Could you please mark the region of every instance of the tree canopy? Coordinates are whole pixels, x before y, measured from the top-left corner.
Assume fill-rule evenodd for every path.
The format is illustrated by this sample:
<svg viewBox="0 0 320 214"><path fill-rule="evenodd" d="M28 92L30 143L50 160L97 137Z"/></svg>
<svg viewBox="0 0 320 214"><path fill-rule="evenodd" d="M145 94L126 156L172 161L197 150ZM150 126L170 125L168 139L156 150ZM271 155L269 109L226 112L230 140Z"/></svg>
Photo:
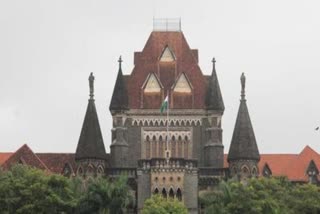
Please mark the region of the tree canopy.
<svg viewBox="0 0 320 214"><path fill-rule="evenodd" d="M243 213L252 214L296 214L300 213L309 214L315 214L320 213L320 188L311 184L294 184L283 178L261 178L257 179L252 179L245 183L231 181L227 182L221 182L219 186L213 191L207 191L200 194L200 202L204 208L206 213L228 214L226 213L239 214Z"/></svg>
<svg viewBox="0 0 320 214"><path fill-rule="evenodd" d="M186 214L188 213L187 209L184 204L176 199L170 199L172 198L166 199L159 195L153 195L153 196L145 201L144 206L142 212L142 214Z"/></svg>
<svg viewBox="0 0 320 214"><path fill-rule="evenodd" d="M91 178L85 180L77 177L69 179L63 176L49 173L23 165L17 165L6 171L0 171L0 207L1 213L22 213L26 214L37 213L48 213L52 214L59 213L80 213L119 214L126 213L126 208L132 203L133 199L130 188L127 184L127 180L124 176L111 182L107 179L103 177Z"/></svg>

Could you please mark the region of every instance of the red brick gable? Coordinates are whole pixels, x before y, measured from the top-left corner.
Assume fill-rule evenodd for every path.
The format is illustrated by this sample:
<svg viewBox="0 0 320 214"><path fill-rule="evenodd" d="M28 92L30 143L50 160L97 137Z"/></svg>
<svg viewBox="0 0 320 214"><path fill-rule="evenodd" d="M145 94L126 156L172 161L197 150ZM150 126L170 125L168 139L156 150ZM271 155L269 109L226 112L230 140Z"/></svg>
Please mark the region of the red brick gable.
<svg viewBox="0 0 320 214"><path fill-rule="evenodd" d="M143 108L142 99L143 94L142 87L147 78L150 73L154 72L160 80L164 88L162 91L161 99L163 99L168 90L172 91L172 86L183 71L193 87L193 95L192 104L193 108L205 108L205 99L207 84L206 80L202 73L197 61L197 56L195 56L195 50L191 50L182 32L152 32L142 52L135 53L135 66L127 82L127 87L129 96L129 109L136 109ZM175 62L159 62L162 53L167 46L173 53L175 57ZM171 108L175 106L173 101ZM159 108L159 106L155 106L152 108Z"/></svg>
<svg viewBox="0 0 320 214"><path fill-rule="evenodd" d="M36 168L44 170L48 170L47 166L43 163L37 155L25 144L21 147L14 153L3 163L2 167L5 169L9 169L12 165L20 163L32 166Z"/></svg>

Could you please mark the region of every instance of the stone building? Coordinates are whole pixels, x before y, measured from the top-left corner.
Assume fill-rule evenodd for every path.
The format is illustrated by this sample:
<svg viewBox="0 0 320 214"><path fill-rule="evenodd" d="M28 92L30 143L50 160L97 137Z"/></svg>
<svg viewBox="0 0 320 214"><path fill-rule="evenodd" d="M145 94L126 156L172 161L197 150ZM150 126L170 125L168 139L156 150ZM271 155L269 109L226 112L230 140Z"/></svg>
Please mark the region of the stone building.
<svg viewBox="0 0 320 214"><path fill-rule="evenodd" d="M160 194L166 197L174 197L184 202L190 213L198 213L198 193L213 187L221 180L233 177L244 180L250 177L265 176L286 176L294 182L306 182L319 183L320 155L308 146L298 155L264 154L260 155L254 133L246 101L245 87L246 83L244 73L241 77L241 99L230 148L229 153L224 155L222 121L225 108L219 84L217 72L215 66L216 62L213 58L211 75L204 75L198 64L198 50L190 48L182 32L179 28L172 30L154 30L150 35L142 52L134 52L134 67L130 75L124 75L122 71L122 60L120 56L118 73L109 109L112 116L112 139L105 144L110 146L110 154L106 154L94 98L94 77L92 73L89 77L89 85L90 93L87 109L75 154L55 153L34 153L26 144L13 153L0 153L0 166L6 169L16 163L32 165L38 168L67 176L80 176L84 177L102 175L114 178L124 174L128 176L130 185L135 193L137 201L136 208L138 213L143 207L143 202L153 194ZM159 110L164 100L168 100L168 108L164 113ZM292 169L289 163L295 164L296 168Z"/></svg>

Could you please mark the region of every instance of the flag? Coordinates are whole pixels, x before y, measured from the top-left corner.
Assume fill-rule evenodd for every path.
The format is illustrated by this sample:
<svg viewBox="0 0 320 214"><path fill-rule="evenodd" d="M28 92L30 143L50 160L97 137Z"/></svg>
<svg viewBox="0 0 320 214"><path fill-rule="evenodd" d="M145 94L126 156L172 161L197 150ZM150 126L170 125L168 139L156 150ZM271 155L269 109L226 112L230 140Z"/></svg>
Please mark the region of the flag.
<svg viewBox="0 0 320 214"><path fill-rule="evenodd" d="M168 96L166 96L166 97L162 103L161 105L160 112L163 113L168 107Z"/></svg>

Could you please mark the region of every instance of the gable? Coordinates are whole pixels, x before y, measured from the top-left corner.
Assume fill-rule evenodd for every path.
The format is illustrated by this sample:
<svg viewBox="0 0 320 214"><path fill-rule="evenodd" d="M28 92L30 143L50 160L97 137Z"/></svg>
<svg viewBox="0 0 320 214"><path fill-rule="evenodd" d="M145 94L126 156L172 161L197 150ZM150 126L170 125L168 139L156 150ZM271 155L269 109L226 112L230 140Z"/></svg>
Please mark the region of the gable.
<svg viewBox="0 0 320 214"><path fill-rule="evenodd" d="M150 74L148 80L147 78L147 82L145 86L144 92L149 93L159 93L161 91L161 87L159 82L155 75L155 74L151 73L153 74Z"/></svg>
<svg viewBox="0 0 320 214"><path fill-rule="evenodd" d="M161 57L160 58L160 62L171 62L175 61L175 58L173 53L169 48L168 46L167 46L162 53Z"/></svg>
<svg viewBox="0 0 320 214"><path fill-rule="evenodd" d="M21 147L6 160L3 164L3 168L5 169L9 169L12 165L17 164L23 164L31 166L40 169L45 170L49 169L47 167L33 151L25 144Z"/></svg>
<svg viewBox="0 0 320 214"><path fill-rule="evenodd" d="M181 74L177 82L174 87L174 92L183 93L191 93L192 91L191 86L184 73L182 74Z"/></svg>

